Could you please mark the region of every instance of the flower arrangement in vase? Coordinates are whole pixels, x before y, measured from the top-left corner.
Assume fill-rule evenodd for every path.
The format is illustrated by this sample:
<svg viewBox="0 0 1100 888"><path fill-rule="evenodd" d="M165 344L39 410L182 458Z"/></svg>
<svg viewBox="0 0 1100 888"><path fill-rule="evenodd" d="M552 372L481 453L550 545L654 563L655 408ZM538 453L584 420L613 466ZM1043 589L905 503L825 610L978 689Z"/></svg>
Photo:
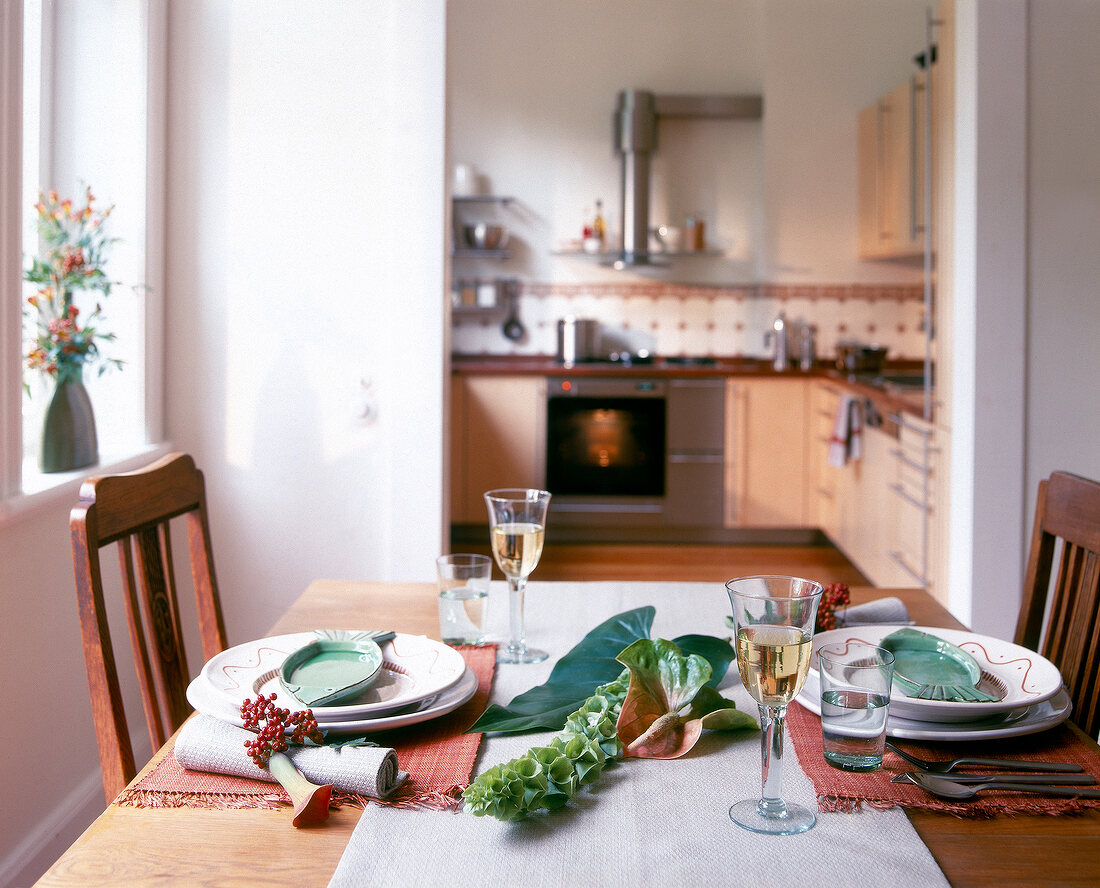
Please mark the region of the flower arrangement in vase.
<svg viewBox="0 0 1100 888"><path fill-rule="evenodd" d="M114 207L96 210L91 188L85 190L83 206L59 197L56 191L41 193L35 206L40 249L24 273L24 280L37 288L26 300L25 313L34 326L34 336L26 355L26 367L55 380L54 392L45 414L39 460L42 472L66 471L95 463L99 459L94 413L82 380L85 366L98 365L99 372L123 366L120 360L107 358L100 352L100 343L115 340L115 335L101 330L102 308L100 301L84 318L73 299L77 291L93 291L106 299L113 285L104 268L113 239L108 237L103 225Z"/></svg>

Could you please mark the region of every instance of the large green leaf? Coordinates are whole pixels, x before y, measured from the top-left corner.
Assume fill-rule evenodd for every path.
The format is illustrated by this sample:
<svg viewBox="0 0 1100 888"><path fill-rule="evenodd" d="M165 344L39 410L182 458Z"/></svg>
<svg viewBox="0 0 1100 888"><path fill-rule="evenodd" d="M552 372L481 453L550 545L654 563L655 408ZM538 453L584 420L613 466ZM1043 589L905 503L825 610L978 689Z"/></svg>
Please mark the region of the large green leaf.
<svg viewBox="0 0 1100 888"><path fill-rule="evenodd" d="M618 678L624 668L616 659L620 652L639 639L649 638L655 612L655 607L645 606L616 615L593 629L555 665L547 682L515 697L507 706L492 704L471 728L472 732L519 733L541 730L562 730L567 716L581 706L597 687ZM735 654L728 641L708 636L690 635L675 640L685 653L696 653L708 660L713 671L712 683L716 684L725 673Z"/></svg>

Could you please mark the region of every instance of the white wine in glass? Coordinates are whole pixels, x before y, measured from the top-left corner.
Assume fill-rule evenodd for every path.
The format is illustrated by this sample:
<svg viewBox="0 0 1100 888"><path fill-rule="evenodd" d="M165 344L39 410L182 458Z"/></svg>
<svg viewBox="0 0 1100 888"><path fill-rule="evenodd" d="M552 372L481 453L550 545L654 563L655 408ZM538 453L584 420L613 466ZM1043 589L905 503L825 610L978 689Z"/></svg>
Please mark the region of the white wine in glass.
<svg viewBox="0 0 1100 888"><path fill-rule="evenodd" d="M543 661L548 655L545 651L529 648L526 643L524 623L524 600L527 578L538 564L544 545L546 517L551 494L544 490L507 488L488 491L484 495L489 514L491 547L496 562L508 581L510 601L509 608L509 639L506 647L498 650L497 661L503 663L531 663Z"/></svg>
<svg viewBox="0 0 1100 888"><path fill-rule="evenodd" d="M730 807L729 816L737 825L756 832L770 834L796 834L810 829L816 823L816 814L809 808L784 802L782 798L782 765L786 706L799 694L808 674L816 615L823 588L820 583L788 576L754 576L730 580L726 584L734 616L738 668L745 688L759 705L762 733L762 798L742 801Z"/></svg>

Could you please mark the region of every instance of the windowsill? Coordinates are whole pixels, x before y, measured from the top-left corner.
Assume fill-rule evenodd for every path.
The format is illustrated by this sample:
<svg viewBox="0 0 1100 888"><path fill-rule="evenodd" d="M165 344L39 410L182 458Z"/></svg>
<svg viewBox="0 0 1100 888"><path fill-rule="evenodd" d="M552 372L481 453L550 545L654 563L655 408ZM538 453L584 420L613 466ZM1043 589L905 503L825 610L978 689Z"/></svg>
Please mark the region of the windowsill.
<svg viewBox="0 0 1100 888"><path fill-rule="evenodd" d="M158 444L148 445L127 454L107 454L96 464L69 472L43 474L38 471L33 454L24 464L22 492L0 503L0 528L36 512L62 503L75 504L83 481L93 476L134 470L171 451L170 441Z"/></svg>

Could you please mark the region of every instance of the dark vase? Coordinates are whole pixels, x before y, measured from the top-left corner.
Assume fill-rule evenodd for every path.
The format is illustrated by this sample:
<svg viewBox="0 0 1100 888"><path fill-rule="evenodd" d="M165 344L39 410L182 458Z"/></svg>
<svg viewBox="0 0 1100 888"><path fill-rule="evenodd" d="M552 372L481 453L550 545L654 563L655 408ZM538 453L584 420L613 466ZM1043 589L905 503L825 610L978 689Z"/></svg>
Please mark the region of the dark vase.
<svg viewBox="0 0 1100 888"><path fill-rule="evenodd" d="M95 419L91 402L78 371L74 374L59 375L54 393L45 414L39 462L42 473L62 472L94 464L98 461L98 449Z"/></svg>

